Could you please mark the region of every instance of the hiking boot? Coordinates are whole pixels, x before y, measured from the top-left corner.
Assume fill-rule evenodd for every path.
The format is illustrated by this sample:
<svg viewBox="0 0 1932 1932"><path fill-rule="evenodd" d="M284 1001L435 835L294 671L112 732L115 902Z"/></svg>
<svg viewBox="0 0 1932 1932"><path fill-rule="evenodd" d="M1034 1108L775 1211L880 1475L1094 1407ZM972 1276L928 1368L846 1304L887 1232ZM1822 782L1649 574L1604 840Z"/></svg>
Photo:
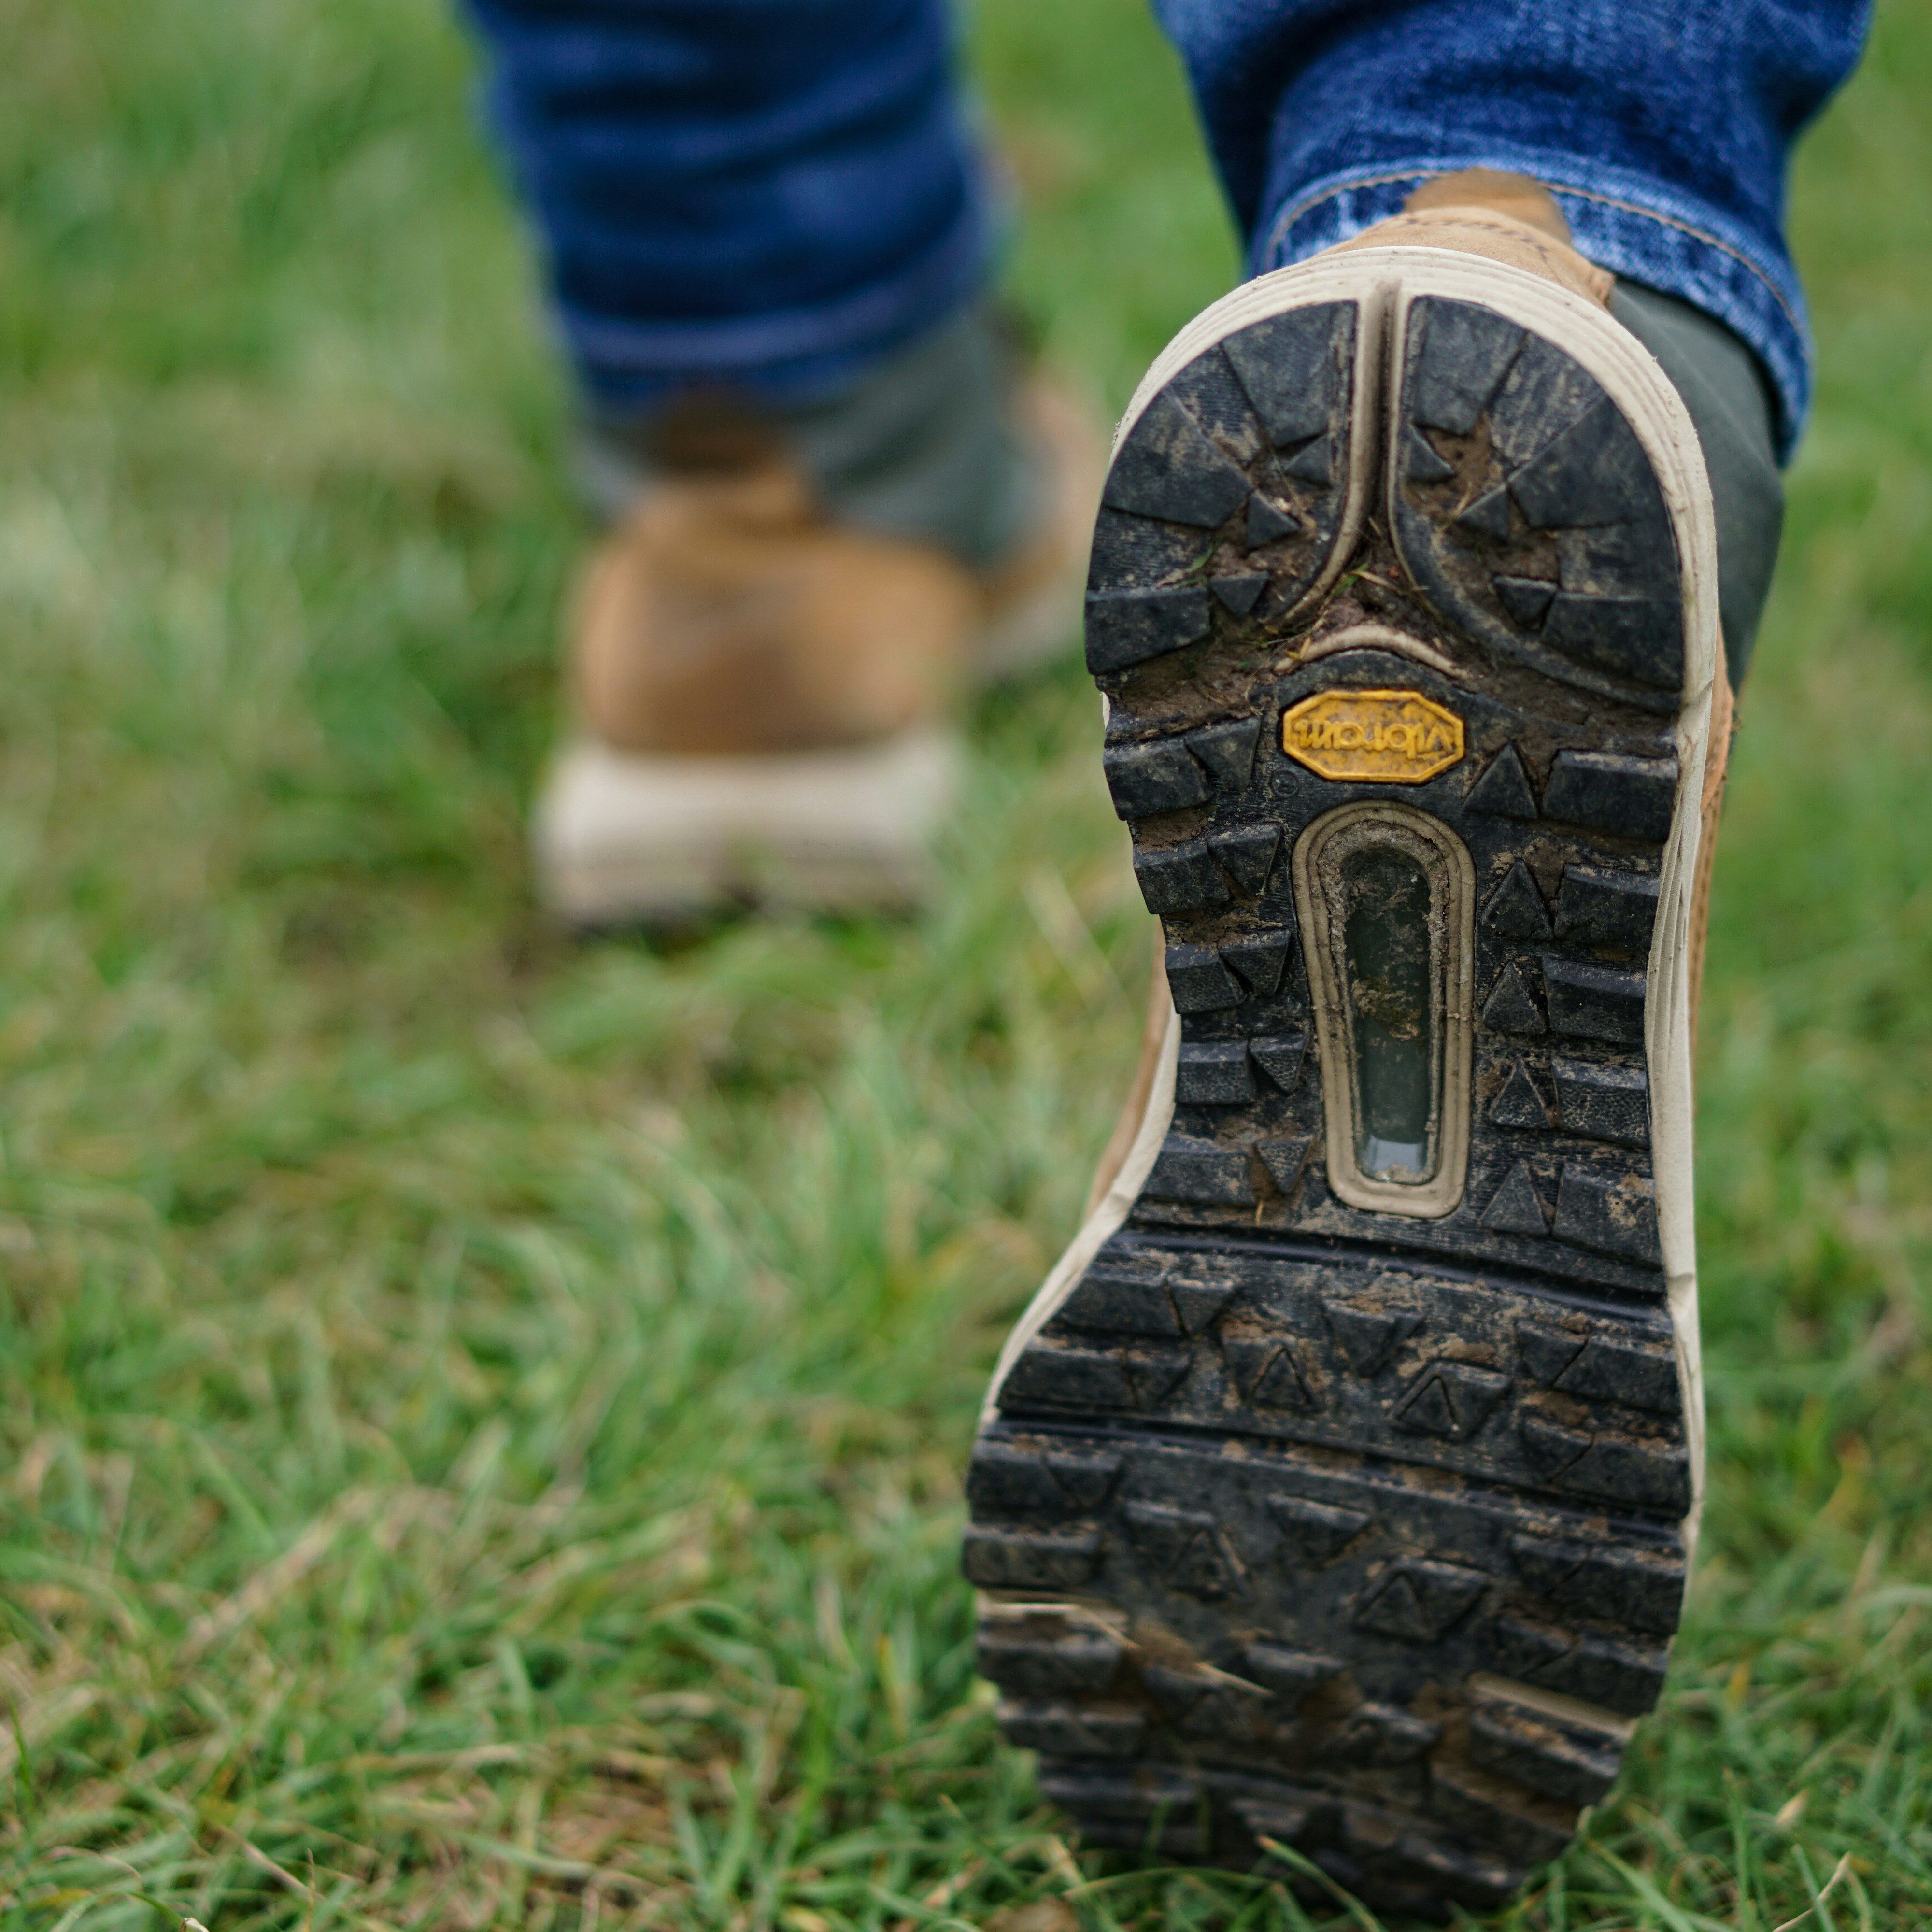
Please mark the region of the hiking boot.
<svg viewBox="0 0 1932 1932"><path fill-rule="evenodd" d="M1097 439L1079 408L1037 379L1019 389L1015 404L1033 503L1026 526L1004 555L976 568L939 541L842 520L793 452L767 434L656 473L592 561L574 619L570 649L574 730L545 782L533 824L539 891L550 909L585 926L688 920L737 901L816 910L888 909L915 904L930 884L930 841L956 798L960 760L952 718L963 688L1032 667L1072 635L1081 564L1102 465Z"/></svg>
<svg viewBox="0 0 1932 1932"><path fill-rule="evenodd" d="M1554 202L1528 182L1497 197L1466 180L1348 244L1249 284L1196 319L1157 359L1124 419L1093 538L1087 660L1108 702L1104 769L1166 958L1144 1072L1087 1218L1002 1353L970 1464L965 1574L980 1590L980 1668L1000 1687L1004 1736L1040 1754L1040 1783L1088 1844L1256 1868L1286 1846L1376 1910L1435 1917L1496 1906L1567 1844L1661 1689L1703 1487L1691 1185L1691 1024L1702 892L1728 732L1713 501L1691 417L1656 362L1607 309L1610 279L1568 248Z"/></svg>

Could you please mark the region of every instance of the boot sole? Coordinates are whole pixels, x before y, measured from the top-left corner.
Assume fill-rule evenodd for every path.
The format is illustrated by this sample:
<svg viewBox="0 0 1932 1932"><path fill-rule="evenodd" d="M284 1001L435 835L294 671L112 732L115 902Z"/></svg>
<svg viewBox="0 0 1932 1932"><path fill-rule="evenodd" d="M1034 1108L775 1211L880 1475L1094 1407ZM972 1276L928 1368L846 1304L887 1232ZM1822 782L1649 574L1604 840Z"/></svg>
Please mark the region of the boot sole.
<svg viewBox="0 0 1932 1932"><path fill-rule="evenodd" d="M858 748L747 756L660 755L621 752L586 739L566 747L548 775L532 821L538 887L547 911L586 929L697 920L734 903L800 910L894 911L918 905L930 895L932 840L956 807L963 760L952 734L925 728Z"/></svg>
<svg viewBox="0 0 1932 1932"><path fill-rule="evenodd" d="M1690 1190L1688 928L1717 647L1712 509L1694 430L1661 371L1606 314L1522 272L1436 249L1360 250L1252 283L1197 320L1157 362L1123 424L1096 526L1088 605L1088 659L1110 707L1104 761L1148 906L1163 920L1176 1020L1133 1152L1008 1343L971 1460L965 1573L982 1592L979 1664L1004 1693L1000 1722L1088 1844L1250 1868L1287 1846L1376 1909L1434 1916L1496 1906L1566 1846L1662 1685L1702 1482Z"/></svg>

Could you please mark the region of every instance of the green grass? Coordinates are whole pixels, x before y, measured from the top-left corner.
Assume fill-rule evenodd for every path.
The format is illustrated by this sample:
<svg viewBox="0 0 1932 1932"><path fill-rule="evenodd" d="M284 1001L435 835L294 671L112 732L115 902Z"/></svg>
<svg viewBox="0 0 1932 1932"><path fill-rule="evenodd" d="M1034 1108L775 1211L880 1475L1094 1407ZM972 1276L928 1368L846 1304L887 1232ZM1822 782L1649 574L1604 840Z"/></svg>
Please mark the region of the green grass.
<svg viewBox="0 0 1932 1932"><path fill-rule="evenodd" d="M1072 668L985 703L944 901L918 924L740 924L682 952L563 944L532 914L520 821L553 720L552 614L584 532L558 476L566 412L519 234L468 124L466 57L435 0L14 0L0 88L0 1920L14 1927L646 1927L914 1932L1068 1898L1087 1928L1270 1928L1298 1922L1278 1887L1070 1858L970 1676L968 1598L954 1570L960 1463L998 1338L1072 1223L1133 1054L1145 936L1092 759L1094 699ZM1820 1930L1918 1924L1932 1902L1932 20L1892 0L1868 68L1802 154L1794 212L1822 346L1820 415L1793 478L1790 542L1746 707L1722 859L1704 1034L1700 1156L1715 1468L1706 1553L1671 1693L1580 1846L1508 1918L1525 1927L1770 1929L1804 1911L1847 1853ZM1054 352L1116 406L1165 336L1226 284L1234 256L1172 64L1132 0L983 0L980 70L1028 203L1010 280ZM1064 1906L1000 1925L1053 1932Z"/></svg>

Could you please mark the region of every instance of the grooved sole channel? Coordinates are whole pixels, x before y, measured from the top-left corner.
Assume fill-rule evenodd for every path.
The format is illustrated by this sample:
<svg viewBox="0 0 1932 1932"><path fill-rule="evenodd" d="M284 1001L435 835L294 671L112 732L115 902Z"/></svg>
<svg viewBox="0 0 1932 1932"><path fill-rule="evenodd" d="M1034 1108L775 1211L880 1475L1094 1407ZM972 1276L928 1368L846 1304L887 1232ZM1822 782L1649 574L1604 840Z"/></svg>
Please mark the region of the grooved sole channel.
<svg viewBox="0 0 1932 1932"><path fill-rule="evenodd" d="M1292 300L1212 340L1146 401L1118 446L1094 547L1088 662L1110 702L1104 766L1148 908L1162 919L1180 1034L1172 1118L1132 1208L1034 1311L996 1387L970 1466L965 1573L982 1593L980 1666L1001 1689L1000 1723L1091 1845L1247 1866L1290 1845L1378 1908L1430 1915L1496 1906L1569 1841L1579 1810L1610 1789L1634 1720L1656 1702L1683 1594L1694 1408L1659 1232L1658 1112L1653 952L1684 848L1685 496L1702 477L1663 476L1645 416L1678 406L1602 352L1604 331L1501 269L1495 304L1472 298L1467 265L1443 277L1414 271L1354 298Z"/></svg>

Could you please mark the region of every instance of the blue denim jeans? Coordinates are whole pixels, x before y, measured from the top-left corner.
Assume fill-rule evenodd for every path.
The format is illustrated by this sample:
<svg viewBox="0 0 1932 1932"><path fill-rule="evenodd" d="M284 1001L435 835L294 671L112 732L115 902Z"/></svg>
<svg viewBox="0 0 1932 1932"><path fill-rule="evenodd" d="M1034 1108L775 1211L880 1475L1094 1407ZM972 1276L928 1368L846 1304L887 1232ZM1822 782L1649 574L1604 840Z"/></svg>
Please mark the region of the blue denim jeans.
<svg viewBox="0 0 1932 1932"><path fill-rule="evenodd" d="M982 285L992 245L985 170L955 84L950 19L943 0L464 0L493 56L492 117L546 244L556 319L595 407L620 412L671 390L720 385L787 400L819 397L962 309Z"/></svg>
<svg viewBox="0 0 1932 1932"><path fill-rule="evenodd" d="M782 403L832 392L963 307L984 280L994 232L986 177L959 100L944 0L466 0L494 55L494 114L548 243L560 323L594 405L642 409L667 392L722 383ZM1775 399L1778 443L1788 452L1808 404L1809 347L1802 296L1781 230L1785 167L1792 140L1856 62L1869 0L1154 0L1184 59L1256 273L1306 256L1382 219L1425 176L1479 164L1532 174L1553 188L1584 251L1621 275L1692 303L1726 326L1757 354Z"/></svg>

